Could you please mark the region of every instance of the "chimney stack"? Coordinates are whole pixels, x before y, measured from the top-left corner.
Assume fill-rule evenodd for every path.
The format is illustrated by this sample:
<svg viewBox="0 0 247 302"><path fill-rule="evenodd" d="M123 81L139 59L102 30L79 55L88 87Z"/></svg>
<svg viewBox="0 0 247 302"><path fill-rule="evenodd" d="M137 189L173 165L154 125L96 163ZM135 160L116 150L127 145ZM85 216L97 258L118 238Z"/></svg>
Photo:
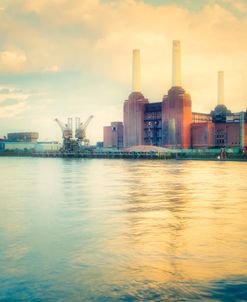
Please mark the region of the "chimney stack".
<svg viewBox="0 0 247 302"><path fill-rule="evenodd" d="M133 54L132 77L132 92L141 92L141 64L140 55L140 51L139 49L135 49L133 50Z"/></svg>
<svg viewBox="0 0 247 302"><path fill-rule="evenodd" d="M223 105L224 103L224 71L219 71L218 74L218 105Z"/></svg>
<svg viewBox="0 0 247 302"><path fill-rule="evenodd" d="M172 86L174 87L181 86L181 56L180 41L178 40L174 40L173 43L173 53L172 70Z"/></svg>

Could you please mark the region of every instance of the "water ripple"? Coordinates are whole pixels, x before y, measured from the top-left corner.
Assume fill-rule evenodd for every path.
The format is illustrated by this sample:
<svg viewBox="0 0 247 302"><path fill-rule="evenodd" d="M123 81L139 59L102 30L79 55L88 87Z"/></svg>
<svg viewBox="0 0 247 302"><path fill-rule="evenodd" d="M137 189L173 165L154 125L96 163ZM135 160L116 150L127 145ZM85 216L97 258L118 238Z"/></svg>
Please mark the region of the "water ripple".
<svg viewBox="0 0 247 302"><path fill-rule="evenodd" d="M247 301L247 242L246 163L228 162L206 162L110 160L0 158L1 171L0 214L0 301L172 301Z"/></svg>

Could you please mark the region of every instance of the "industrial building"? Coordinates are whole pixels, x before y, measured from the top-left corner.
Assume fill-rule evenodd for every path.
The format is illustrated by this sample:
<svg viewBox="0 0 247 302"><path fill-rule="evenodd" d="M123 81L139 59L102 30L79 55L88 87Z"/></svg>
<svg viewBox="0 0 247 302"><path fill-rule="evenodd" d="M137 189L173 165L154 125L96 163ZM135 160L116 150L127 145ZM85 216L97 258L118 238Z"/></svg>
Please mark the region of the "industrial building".
<svg viewBox="0 0 247 302"><path fill-rule="evenodd" d="M144 144L146 145L161 146L162 144L162 104L159 102L155 103L149 103L145 104L144 109Z"/></svg>
<svg viewBox="0 0 247 302"><path fill-rule="evenodd" d="M72 128L73 118L68 118L68 123L64 123L56 118L55 120L60 128L62 132L63 140L63 144L58 143L53 141L49 142L38 142L39 134L36 132L26 132L8 133L7 136L0 140L0 152L42 152L69 152L79 152L83 147L88 145L89 141L86 137L86 130L93 117L92 115L87 118L86 122L81 122L80 118L78 117L75 118L75 132L73 138L73 126ZM123 146L123 123L122 122L118 123L112 123L113 134L112 142L112 146L122 148Z"/></svg>
<svg viewBox="0 0 247 302"><path fill-rule="evenodd" d="M36 132L19 132L15 133L8 133L7 136L8 141L13 142L29 142L36 143L39 137L39 134Z"/></svg>
<svg viewBox="0 0 247 302"><path fill-rule="evenodd" d="M52 152L59 151L60 150L62 146L60 143L56 142L38 142L37 140L39 136L40 135L36 132L20 132L16 133L9 133L7 134L7 138L1 139L0 140L0 152L4 152L5 151L9 152L22 151L31 151L44 152L44 151L48 152Z"/></svg>
<svg viewBox="0 0 247 302"><path fill-rule="evenodd" d="M81 122L80 118L78 117L75 118L75 133L73 133L73 118L68 118L68 122L66 123L65 123L60 120L56 118L54 121L57 123L61 130L62 134L63 141L63 145L61 151L67 153L80 152L83 146L88 146L89 142L89 141L86 136L86 130L89 124L93 118L93 115L90 115L85 122Z"/></svg>
<svg viewBox="0 0 247 302"><path fill-rule="evenodd" d="M141 146L145 145L160 146L167 148L185 149L196 148L240 148L242 149L247 147L247 112L232 113L224 104L224 71L218 71L218 103L214 110L209 113L192 112L192 103L190 94L185 91L182 86L181 71L181 46L179 40L173 41L172 62L172 86L160 102L156 102L150 103L146 97L141 93L141 64L140 49L133 50L132 77L132 92L124 102L123 109L123 146L126 148L133 146ZM106 126L104 129L104 147L113 147L112 126Z"/></svg>
<svg viewBox="0 0 247 302"><path fill-rule="evenodd" d="M31 142L13 142L6 140L0 140L0 152L4 152L5 151L9 152L22 151L49 152L55 152L59 151L62 147L62 146L63 145L58 142L35 142L37 143Z"/></svg>
<svg viewBox="0 0 247 302"><path fill-rule="evenodd" d="M104 140L103 147L106 148L115 148L119 149L123 148L123 123L121 122L113 122L112 121L111 126L105 126L104 129Z"/></svg>

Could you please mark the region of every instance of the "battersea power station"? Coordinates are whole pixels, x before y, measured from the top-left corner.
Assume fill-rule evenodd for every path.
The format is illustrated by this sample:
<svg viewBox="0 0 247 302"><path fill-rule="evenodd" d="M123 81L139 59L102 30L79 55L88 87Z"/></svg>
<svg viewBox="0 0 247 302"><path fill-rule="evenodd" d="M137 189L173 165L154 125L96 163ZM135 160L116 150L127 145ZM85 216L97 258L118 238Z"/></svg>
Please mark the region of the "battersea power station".
<svg viewBox="0 0 247 302"><path fill-rule="evenodd" d="M167 148L185 149L196 148L240 148L244 150L247 146L247 111L233 113L224 105L224 71L218 71L218 103L214 110L209 113L204 113L192 112L192 105L191 96L182 88L181 79L181 51L180 40L173 41L172 64L172 86L161 102L150 103L141 92L141 64L140 51L137 49L133 50L133 59L132 92L124 102L123 109L123 122L112 122L110 126L104 127L104 147L109 148L126 148L134 146L159 146Z"/></svg>

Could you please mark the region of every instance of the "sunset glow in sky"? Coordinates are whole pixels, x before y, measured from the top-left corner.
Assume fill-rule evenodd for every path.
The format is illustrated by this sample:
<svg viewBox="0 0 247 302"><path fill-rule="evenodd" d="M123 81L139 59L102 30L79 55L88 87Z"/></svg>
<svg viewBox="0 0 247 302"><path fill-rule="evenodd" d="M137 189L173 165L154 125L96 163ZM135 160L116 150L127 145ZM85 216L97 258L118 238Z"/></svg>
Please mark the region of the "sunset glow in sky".
<svg viewBox="0 0 247 302"><path fill-rule="evenodd" d="M0 137L11 131L36 131L40 133L40 139L61 139L60 131L54 121L55 116L63 120L69 117L79 116L84 120L92 113L95 117L88 129L88 135L92 142L102 139L102 127L115 120L122 120L122 106L131 91L131 76L132 48L140 48L142 59L142 82L143 94L151 101L159 101L171 86L172 40L180 40L182 49L182 79L183 87L192 97L193 111L208 112L215 107L217 99L217 70L225 70L225 104L233 111L246 110L247 104L247 0L179 0L175 1L155 0L82 0L0 0Z"/></svg>

